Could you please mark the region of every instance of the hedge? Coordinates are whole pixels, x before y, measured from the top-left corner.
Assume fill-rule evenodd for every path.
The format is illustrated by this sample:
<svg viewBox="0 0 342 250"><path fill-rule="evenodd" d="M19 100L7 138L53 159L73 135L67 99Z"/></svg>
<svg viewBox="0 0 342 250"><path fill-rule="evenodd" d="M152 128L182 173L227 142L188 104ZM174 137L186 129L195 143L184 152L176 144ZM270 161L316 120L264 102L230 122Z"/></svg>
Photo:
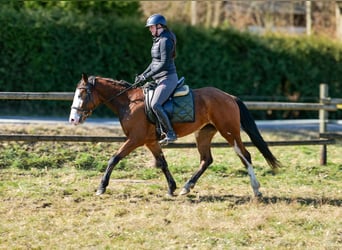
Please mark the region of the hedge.
<svg viewBox="0 0 342 250"><path fill-rule="evenodd" d="M0 59L0 91L73 91L83 72L89 74L133 81L135 74L143 71L150 61L151 38L148 30L144 29L144 22L135 18L118 18L108 15L77 14L58 10L43 11L33 10L17 11L4 8L0 10L0 26L4 27L0 33L0 48L2 52ZM301 100L318 101L319 84L323 82L329 84L332 97L342 97L342 86L340 82L342 75L342 47L340 43L319 37L292 37L268 34L261 36L229 29L208 29L170 22L170 26L177 36L177 54L176 63L179 76L186 76L186 81L194 88L211 85L238 96L251 96L276 100L281 99L285 100L298 91ZM23 113L32 111L37 115L52 114L64 116L69 110L70 103L44 102L23 102L5 101L2 114L12 114L25 105ZM113 115L107 110L96 112L100 117ZM256 115L264 119L264 115Z"/></svg>

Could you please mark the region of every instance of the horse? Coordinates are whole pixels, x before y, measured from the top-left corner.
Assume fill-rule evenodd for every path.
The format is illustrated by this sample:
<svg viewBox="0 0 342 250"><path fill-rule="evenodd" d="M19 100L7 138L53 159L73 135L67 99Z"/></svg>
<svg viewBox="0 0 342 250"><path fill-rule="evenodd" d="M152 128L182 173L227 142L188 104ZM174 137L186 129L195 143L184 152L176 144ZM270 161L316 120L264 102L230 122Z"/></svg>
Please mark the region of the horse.
<svg viewBox="0 0 342 250"><path fill-rule="evenodd" d="M82 124L100 104L104 104L118 116L123 131L126 136L126 140L109 160L107 167L97 190L96 195L104 194L109 183L110 177L114 168L121 160L138 147L145 146L151 151L155 161L155 166L161 169L168 183L168 195L173 196L177 187L174 179L169 169L157 136L156 125L148 120L145 109L143 87L134 87L126 81L96 76L88 76L83 74L76 88L70 113L69 122L75 125ZM204 87L193 90L195 120L193 122L173 123L174 130L179 138L194 133L197 147L200 157L200 164L198 169L184 185L179 195L186 195L194 188L197 181L213 161L211 150L211 142L214 136L218 132L234 150L247 170L255 197L261 197L260 184L255 175L250 154L245 147L241 139L241 127L248 135L252 142L256 146L274 172L281 164L270 150L260 133L253 118L245 104L238 98L214 87Z"/></svg>

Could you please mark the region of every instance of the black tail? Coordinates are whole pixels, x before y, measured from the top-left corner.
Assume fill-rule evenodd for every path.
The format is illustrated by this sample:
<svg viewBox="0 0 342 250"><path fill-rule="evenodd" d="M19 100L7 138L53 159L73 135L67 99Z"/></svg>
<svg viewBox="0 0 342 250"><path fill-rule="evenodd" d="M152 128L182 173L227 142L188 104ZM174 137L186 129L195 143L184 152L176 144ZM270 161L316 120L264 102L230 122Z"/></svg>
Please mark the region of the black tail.
<svg viewBox="0 0 342 250"><path fill-rule="evenodd" d="M239 107L240 111L240 121L241 125L244 130L248 135L253 143L258 149L262 154L268 163L272 168L276 168L280 167L280 163L272 153L269 149L267 144L264 140L260 133L252 116L245 104L238 98L236 98L236 101Z"/></svg>

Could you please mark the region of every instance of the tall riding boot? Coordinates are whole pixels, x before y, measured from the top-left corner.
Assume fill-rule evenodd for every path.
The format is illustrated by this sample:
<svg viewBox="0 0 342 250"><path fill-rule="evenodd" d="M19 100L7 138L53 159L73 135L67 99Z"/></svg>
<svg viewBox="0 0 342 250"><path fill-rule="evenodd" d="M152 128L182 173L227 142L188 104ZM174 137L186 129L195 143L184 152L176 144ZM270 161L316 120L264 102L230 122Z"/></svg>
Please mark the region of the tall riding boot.
<svg viewBox="0 0 342 250"><path fill-rule="evenodd" d="M167 145L170 142L177 140L177 136L173 129L172 125L167 114L164 110L163 107L160 106L155 108L155 112L157 116L159 121L161 124L167 131L165 138L158 142L163 145Z"/></svg>

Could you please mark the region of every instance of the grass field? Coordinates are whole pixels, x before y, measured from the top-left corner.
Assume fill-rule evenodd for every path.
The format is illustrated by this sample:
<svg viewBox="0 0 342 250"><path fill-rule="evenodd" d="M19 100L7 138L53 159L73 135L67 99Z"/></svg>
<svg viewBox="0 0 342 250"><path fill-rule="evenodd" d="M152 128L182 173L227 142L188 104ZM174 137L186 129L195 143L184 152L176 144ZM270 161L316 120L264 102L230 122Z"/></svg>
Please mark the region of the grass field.
<svg viewBox="0 0 342 250"><path fill-rule="evenodd" d="M43 143L1 142L0 147L0 249L342 249L342 144L328 145L328 166L319 166L320 146L302 146L270 147L284 166L277 175L273 175L259 152L253 147L248 148L252 156L256 174L261 184L262 199L255 201L246 171L231 148L213 148L214 162L188 196L170 198L166 196L167 184L160 170L154 168L151 154L143 148L136 150L120 163L114 171L106 193L102 196L94 196L107 161L120 144L96 143L61 143L47 142ZM83 135L121 135L119 129L86 125L81 127L42 125L1 125L0 133ZM177 192L198 167L199 159L196 149L164 149L165 155L178 186ZM262 131L265 140L293 140L315 136L315 134L299 131L295 133ZM193 136L182 139L188 141L193 141Z"/></svg>

